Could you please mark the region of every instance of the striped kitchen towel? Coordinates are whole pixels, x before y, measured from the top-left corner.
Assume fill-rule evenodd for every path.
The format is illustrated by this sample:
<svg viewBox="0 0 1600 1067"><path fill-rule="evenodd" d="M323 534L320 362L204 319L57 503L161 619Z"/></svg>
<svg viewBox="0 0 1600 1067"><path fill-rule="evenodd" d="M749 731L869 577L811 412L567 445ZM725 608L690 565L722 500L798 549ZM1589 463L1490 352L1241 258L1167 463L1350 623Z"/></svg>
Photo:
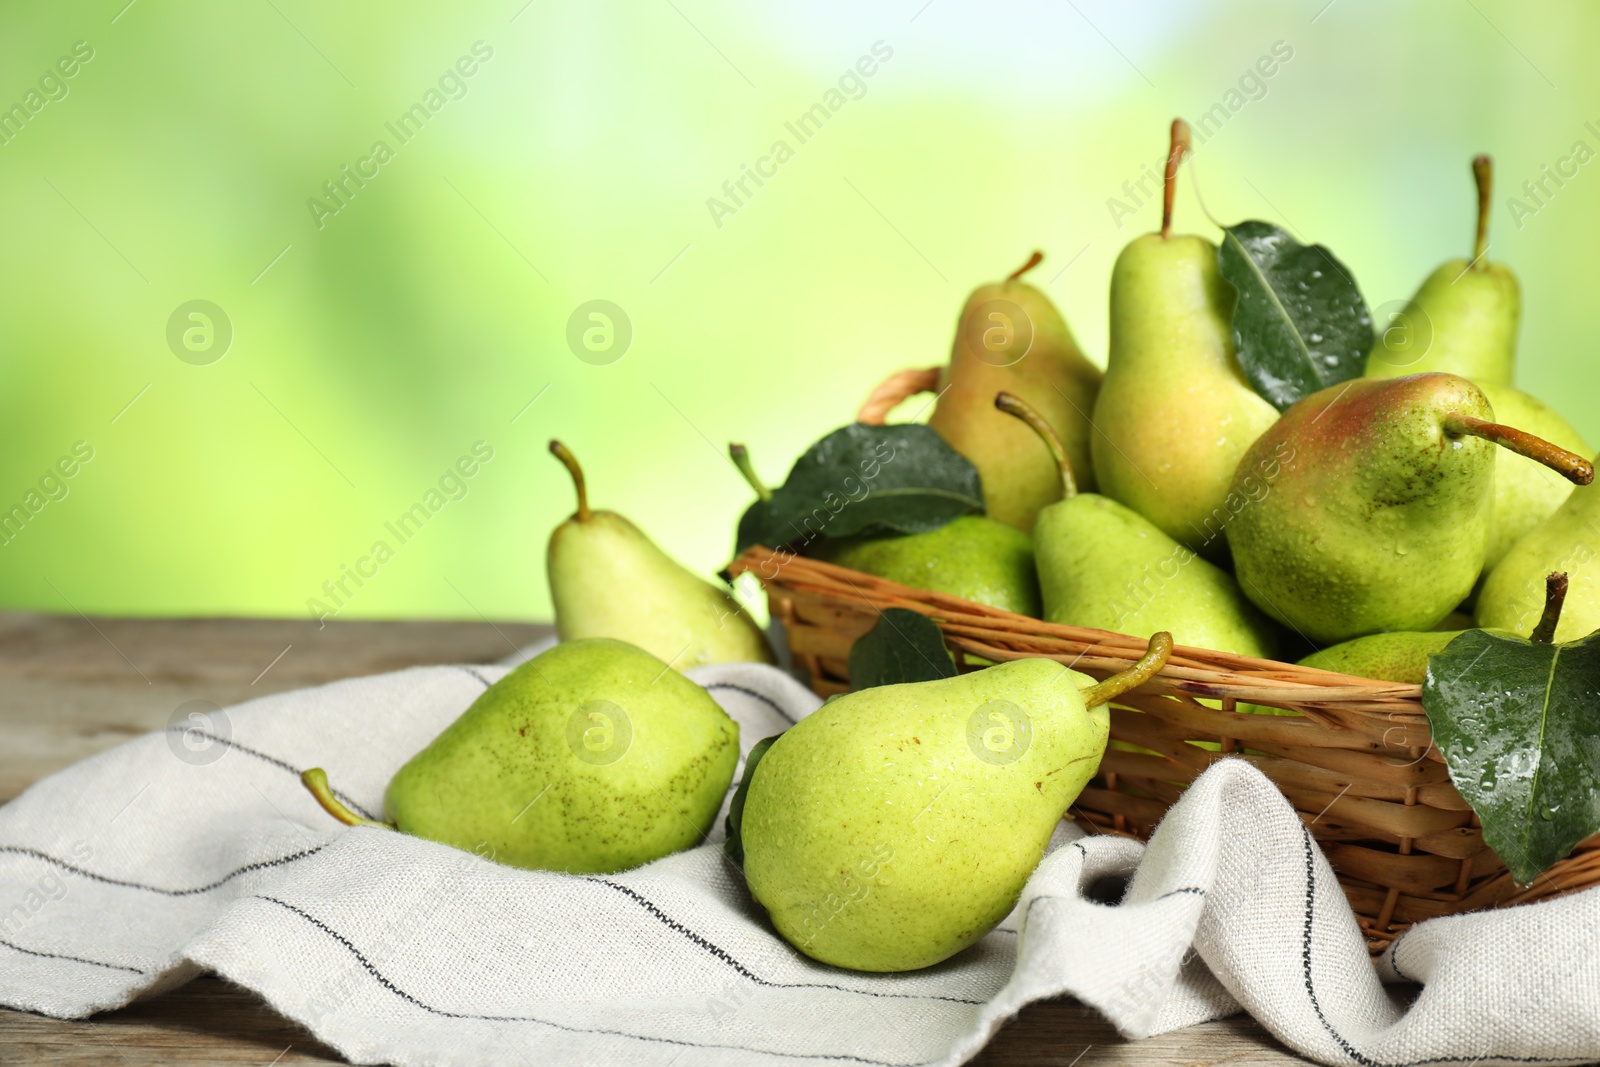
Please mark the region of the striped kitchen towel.
<svg viewBox="0 0 1600 1067"><path fill-rule="evenodd" d="M606 878L522 871L400 833L335 825L302 789L297 772L322 764L349 807L377 816L388 777L506 671L504 666L420 668L257 699L126 743L42 781L0 810L0 1003L62 1017L88 1017L212 971L250 988L354 1062L449 1067L482 1064L857 1064L908 1067L961 1064L1027 1002L1069 993L1095 1007L1131 1039L1246 1010L1291 1047L1322 1063L1374 1067L1578 1063L1600 1059L1600 896L1593 890L1541 904L1421 923L1374 966L1328 862L1278 791L1244 760L1225 759L1198 778L1147 845L1063 829L1009 920L973 947L934 969L898 975L856 974L811 962L775 935L713 835L703 846ZM744 748L816 709L817 699L777 668L728 664L690 672L739 721Z"/></svg>

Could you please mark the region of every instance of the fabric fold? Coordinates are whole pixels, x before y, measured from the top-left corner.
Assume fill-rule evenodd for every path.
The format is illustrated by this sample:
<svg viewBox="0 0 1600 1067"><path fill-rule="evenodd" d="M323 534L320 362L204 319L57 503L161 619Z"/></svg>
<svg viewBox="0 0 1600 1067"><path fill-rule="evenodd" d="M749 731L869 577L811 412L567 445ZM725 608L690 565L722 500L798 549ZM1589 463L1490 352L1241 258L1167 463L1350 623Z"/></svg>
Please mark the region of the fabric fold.
<svg viewBox="0 0 1600 1067"><path fill-rule="evenodd" d="M1147 844L1063 828L1007 922L968 950L934 968L900 975L857 974L811 962L775 935L721 848L721 821L701 846L606 878L518 870L401 833L334 825L298 783L299 770L320 764L351 807L376 816L390 775L507 670L499 667L425 667L262 698L135 739L42 781L0 810L0 1004L66 1018L82 1018L173 987L209 969L249 988L354 1062L446 1067L486 1063L602 1062L843 1064L930 1067L963 1063L1028 1002L1069 994L1094 1007L1131 1040L1246 1010L1290 1047L1321 1063L1370 1067L1580 1063L1600 1059L1600 898L1593 890L1530 906L1429 921L1406 933L1375 968L1330 866L1299 815L1248 761L1226 758L1196 779ZM743 750L815 710L819 700L779 669L728 664L689 672L740 724Z"/></svg>

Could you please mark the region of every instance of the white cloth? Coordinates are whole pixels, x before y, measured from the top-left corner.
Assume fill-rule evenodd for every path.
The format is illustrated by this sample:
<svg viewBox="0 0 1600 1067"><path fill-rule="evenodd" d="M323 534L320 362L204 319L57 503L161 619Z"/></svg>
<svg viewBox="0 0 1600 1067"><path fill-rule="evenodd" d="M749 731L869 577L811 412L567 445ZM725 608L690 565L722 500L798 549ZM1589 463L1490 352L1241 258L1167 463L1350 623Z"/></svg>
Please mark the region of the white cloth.
<svg viewBox="0 0 1600 1067"><path fill-rule="evenodd" d="M388 777L506 670L502 667L424 667L267 697L131 741L42 781L0 810L0 1003L71 1019L129 1003L211 970L252 989L354 1062L410 1065L543 1064L958 1064L974 1055L1002 1023L1030 1001L1069 993L1097 1008L1131 1039L1246 1009L1288 1045L1325 1064L1395 1065L1576 1063L1600 1058L1600 893L1422 924L1397 943L1397 957L1373 966L1327 862L1281 795L1247 762L1225 759L1192 786L1148 844L1063 833L1004 926L944 965L900 976L859 974L815 964L774 935L721 851L720 829L707 844L614 877L579 877L513 869L389 830L337 827L301 788L296 771L322 764L349 804L376 815ZM744 748L817 707L817 699L776 669L736 664L691 672L739 720Z"/></svg>

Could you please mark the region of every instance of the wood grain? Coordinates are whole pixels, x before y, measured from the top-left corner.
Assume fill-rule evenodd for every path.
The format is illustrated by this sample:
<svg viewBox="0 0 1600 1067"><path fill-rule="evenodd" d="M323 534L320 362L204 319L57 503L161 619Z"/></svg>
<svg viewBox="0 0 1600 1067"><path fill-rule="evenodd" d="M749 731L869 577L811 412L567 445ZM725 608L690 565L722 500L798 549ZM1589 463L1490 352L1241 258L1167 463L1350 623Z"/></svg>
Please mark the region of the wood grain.
<svg viewBox="0 0 1600 1067"><path fill-rule="evenodd" d="M324 626L296 620L119 620L0 613L0 802L15 796L35 780L141 733L165 726L171 713L186 700L205 699L223 706L268 693L427 663L491 662L549 634L549 626L477 622L329 622ZM144 1067L201 1064L305 1065L343 1062L302 1028L276 1014L256 995L212 976L147 1001L85 1021L64 1021L0 1008L0 1064L36 1064L45 1067ZM1292 1055L1244 1015L1137 1042L1123 1042L1095 1011L1066 997L1032 1005L999 1031L975 1061L985 1067L1141 1065L1188 1067L1280 1065L1309 1062Z"/></svg>

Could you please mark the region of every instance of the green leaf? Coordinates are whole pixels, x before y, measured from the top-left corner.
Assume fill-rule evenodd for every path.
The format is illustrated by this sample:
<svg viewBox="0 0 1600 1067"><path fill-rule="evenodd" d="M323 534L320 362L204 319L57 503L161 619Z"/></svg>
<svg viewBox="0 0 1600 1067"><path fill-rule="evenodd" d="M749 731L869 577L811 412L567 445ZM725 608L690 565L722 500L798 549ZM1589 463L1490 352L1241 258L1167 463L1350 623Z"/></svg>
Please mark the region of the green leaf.
<svg viewBox="0 0 1600 1067"><path fill-rule="evenodd" d="M726 836L724 847L726 854L734 863L742 868L744 853L741 836L743 811L754 772L761 759L782 733L758 741L751 749L746 758L743 775L732 800L725 820Z"/></svg>
<svg viewBox="0 0 1600 1067"><path fill-rule="evenodd" d="M1600 633L1563 644L1538 643L1500 632L1468 630L1431 657L1422 697L1435 742L1445 757L1454 785L1481 819L1485 841L1507 865L1516 881L1525 885L1600 827Z"/></svg>
<svg viewBox="0 0 1600 1067"><path fill-rule="evenodd" d="M887 608L882 611L875 626L853 644L849 656L849 668L852 690L856 691L877 686L933 680L955 676L957 669L937 624L920 613L902 608Z"/></svg>
<svg viewBox="0 0 1600 1067"><path fill-rule="evenodd" d="M735 557L739 555L747 548L754 544L763 543L769 527L771 510L769 502L758 498L748 507L739 520L736 533Z"/></svg>
<svg viewBox="0 0 1600 1067"><path fill-rule="evenodd" d="M1281 411L1311 393L1363 374L1366 357L1375 340L1370 312L1349 271L1322 245L1303 246L1278 227L1259 221L1246 221L1227 228L1218 253L1219 270L1239 293L1232 315L1232 331L1240 365L1253 388Z"/></svg>
<svg viewBox="0 0 1600 1067"><path fill-rule="evenodd" d="M773 492L771 501L754 503L740 520L736 549L739 553L753 543L801 548L819 541L865 533L880 534L927 532L963 515L983 512L984 504L978 470L929 427L919 424L872 426L851 423L816 442L796 462L784 484Z"/></svg>

